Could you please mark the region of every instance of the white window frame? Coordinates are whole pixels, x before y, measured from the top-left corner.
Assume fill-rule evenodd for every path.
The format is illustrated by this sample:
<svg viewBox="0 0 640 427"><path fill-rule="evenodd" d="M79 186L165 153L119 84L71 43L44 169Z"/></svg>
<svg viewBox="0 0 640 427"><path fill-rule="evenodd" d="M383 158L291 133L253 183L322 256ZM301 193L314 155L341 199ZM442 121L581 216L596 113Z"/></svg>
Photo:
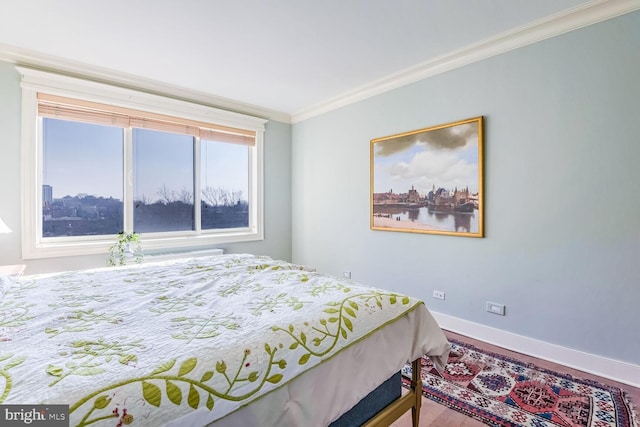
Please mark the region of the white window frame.
<svg viewBox="0 0 640 427"><path fill-rule="evenodd" d="M203 105L120 87L23 67L16 67L22 78L22 234L22 255L24 259L42 258L106 253L115 240L116 235L93 236L52 237L42 238L42 183L43 178L42 121L37 112L37 93L39 92L173 116L256 132L255 144L249 151L249 226L244 228L209 230L201 230L199 221L200 215L199 202L194 203L196 230L143 234L144 250L165 250L206 247L218 244L264 240L264 206L263 145L265 124L268 120ZM123 228L130 233L132 225L131 198L131 175L126 175L124 187L124 209ZM196 149L194 184L199 188L199 153ZM124 159L130 162L131 158L129 152ZM125 166L130 172L131 164Z"/></svg>

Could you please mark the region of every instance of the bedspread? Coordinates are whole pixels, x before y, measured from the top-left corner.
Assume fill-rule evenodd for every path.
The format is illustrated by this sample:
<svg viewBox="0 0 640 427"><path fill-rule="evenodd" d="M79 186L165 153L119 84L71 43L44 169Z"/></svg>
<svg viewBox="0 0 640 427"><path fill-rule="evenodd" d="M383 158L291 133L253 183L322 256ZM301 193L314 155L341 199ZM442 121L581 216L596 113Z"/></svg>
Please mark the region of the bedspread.
<svg viewBox="0 0 640 427"><path fill-rule="evenodd" d="M421 304L419 300L318 273L297 265L264 257L242 254L187 259L139 265L23 277L8 287L0 298L0 404L70 404L71 426L102 425L162 425L193 411L205 412L209 423L217 420L260 396L284 385L305 371L329 359L342 349L364 338Z"/></svg>

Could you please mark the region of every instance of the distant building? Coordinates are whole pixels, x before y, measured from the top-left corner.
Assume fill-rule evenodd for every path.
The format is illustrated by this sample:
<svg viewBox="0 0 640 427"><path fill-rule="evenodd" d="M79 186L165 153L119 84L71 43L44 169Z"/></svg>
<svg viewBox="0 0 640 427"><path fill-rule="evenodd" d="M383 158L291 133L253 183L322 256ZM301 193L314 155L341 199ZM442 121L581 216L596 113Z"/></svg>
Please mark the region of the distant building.
<svg viewBox="0 0 640 427"><path fill-rule="evenodd" d="M456 188L452 191L448 191L444 188L438 188L436 191L435 184L432 189L427 195L427 206L430 210L434 210L442 212L457 212L472 213L475 208L477 208L477 196L475 201L471 196L468 187L461 189Z"/></svg>
<svg viewBox="0 0 640 427"><path fill-rule="evenodd" d="M419 194L412 184L412 187L405 193L393 193L393 190L383 193L373 193L373 201L374 205L388 205L386 206L403 205L405 208L409 205L419 205L424 203L424 199Z"/></svg>
<svg viewBox="0 0 640 427"><path fill-rule="evenodd" d="M388 192L384 193L373 193L374 204L387 204L387 205L391 204L402 203L403 199L401 194L393 193L393 189Z"/></svg>
<svg viewBox="0 0 640 427"><path fill-rule="evenodd" d="M412 186L408 193L407 198L407 202L410 203L420 203L421 200L418 191L414 189L414 188L413 184Z"/></svg>
<svg viewBox="0 0 640 427"><path fill-rule="evenodd" d="M53 201L53 191L52 186L48 185L43 185L42 188L42 201L43 205L50 205Z"/></svg>

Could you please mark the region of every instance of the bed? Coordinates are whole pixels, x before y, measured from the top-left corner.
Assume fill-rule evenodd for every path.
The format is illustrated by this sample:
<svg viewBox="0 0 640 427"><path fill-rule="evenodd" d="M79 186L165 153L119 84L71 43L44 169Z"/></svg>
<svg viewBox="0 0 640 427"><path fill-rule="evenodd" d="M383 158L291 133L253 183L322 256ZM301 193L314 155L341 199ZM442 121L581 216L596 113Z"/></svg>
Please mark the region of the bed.
<svg viewBox="0 0 640 427"><path fill-rule="evenodd" d="M22 277L16 280L0 279L0 404L69 404L70 426L296 426L361 425L388 425L411 408L414 426L418 425L421 391L418 369L413 369L412 389L401 395L398 372L410 361L414 368L422 355L427 355L440 369L448 358L449 342L421 300L323 274L302 266L267 257L244 254L231 254Z"/></svg>

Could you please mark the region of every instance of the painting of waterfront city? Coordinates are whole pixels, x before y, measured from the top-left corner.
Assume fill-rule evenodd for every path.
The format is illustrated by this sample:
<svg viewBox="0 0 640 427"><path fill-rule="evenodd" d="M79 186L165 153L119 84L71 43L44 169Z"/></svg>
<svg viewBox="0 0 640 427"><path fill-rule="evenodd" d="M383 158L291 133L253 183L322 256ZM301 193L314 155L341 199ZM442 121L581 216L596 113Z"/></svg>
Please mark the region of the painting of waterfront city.
<svg viewBox="0 0 640 427"><path fill-rule="evenodd" d="M377 230L483 237L483 116L371 140L371 230Z"/></svg>

